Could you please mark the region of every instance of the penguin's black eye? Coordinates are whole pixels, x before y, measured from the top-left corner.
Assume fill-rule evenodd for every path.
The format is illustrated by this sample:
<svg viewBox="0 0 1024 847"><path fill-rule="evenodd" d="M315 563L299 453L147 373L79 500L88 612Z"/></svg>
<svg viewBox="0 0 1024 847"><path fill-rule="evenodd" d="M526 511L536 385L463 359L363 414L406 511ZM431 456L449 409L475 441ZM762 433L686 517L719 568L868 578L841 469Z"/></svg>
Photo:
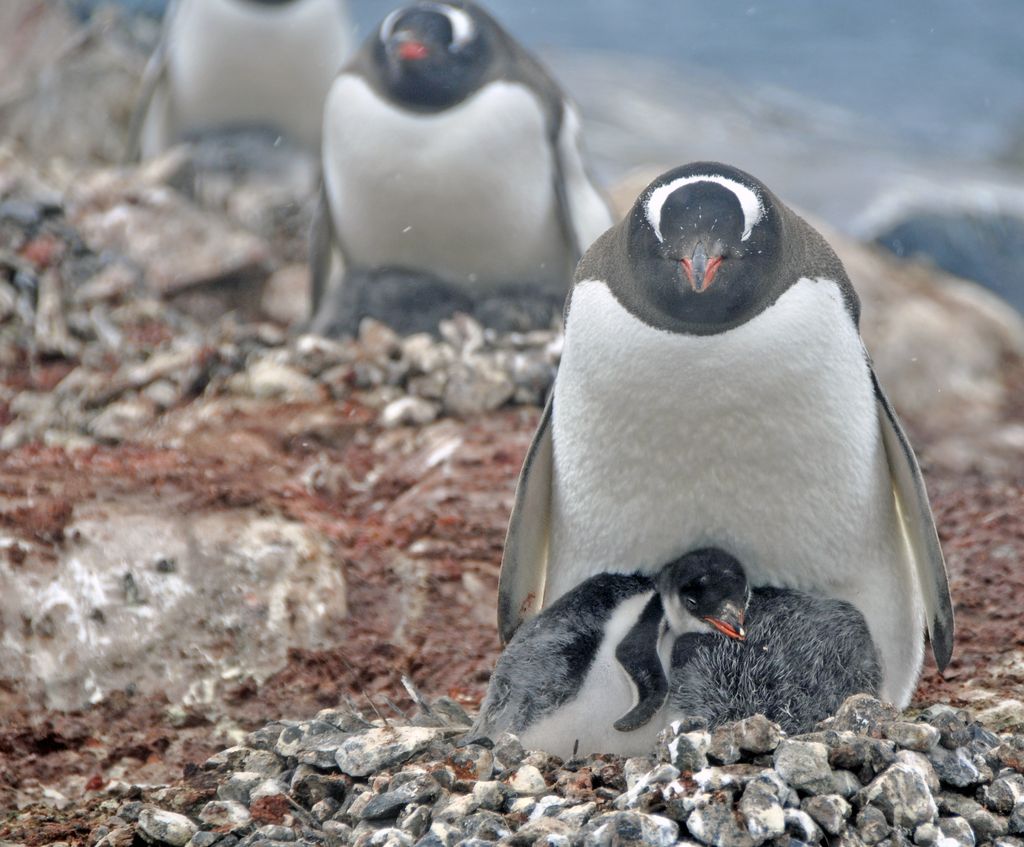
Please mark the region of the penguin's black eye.
<svg viewBox="0 0 1024 847"><path fill-rule="evenodd" d="M697 602L695 598L683 595L683 599L688 607L692 608L696 608Z"/></svg>

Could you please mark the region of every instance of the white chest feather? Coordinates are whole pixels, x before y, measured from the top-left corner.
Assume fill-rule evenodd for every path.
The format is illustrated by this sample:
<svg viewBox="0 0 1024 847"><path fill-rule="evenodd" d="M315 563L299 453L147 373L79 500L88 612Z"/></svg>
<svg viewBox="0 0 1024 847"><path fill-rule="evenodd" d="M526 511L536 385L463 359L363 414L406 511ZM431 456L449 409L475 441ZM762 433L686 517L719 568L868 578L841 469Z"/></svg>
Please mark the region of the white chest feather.
<svg viewBox="0 0 1024 847"><path fill-rule="evenodd" d="M174 113L181 132L238 124L266 124L280 127L315 150L319 143L323 102L332 80L351 46L351 32L340 0L300 0L280 8L231 0L182 0L173 24L169 69Z"/></svg>
<svg viewBox="0 0 1024 847"><path fill-rule="evenodd" d="M457 283L474 284L550 281L564 287L570 257L558 222L554 191L555 165L543 114L535 96L522 86L501 81L491 83L459 105L435 114L414 113L397 107L380 97L359 77L345 73L336 80L327 99L324 128L325 183L337 231L352 263L364 266L395 266L426 270Z"/></svg>
<svg viewBox="0 0 1024 847"><path fill-rule="evenodd" d="M595 572L641 569L653 570L694 547L715 544L739 557L754 585L775 584L849 597L863 582L884 578L892 550L899 545L873 391L859 336L844 310L838 288L826 281L802 280L751 322L718 336L687 336L653 329L626 312L602 282L584 282L574 290L554 408L554 510L547 602Z"/></svg>
<svg viewBox="0 0 1024 847"><path fill-rule="evenodd" d="M644 592L623 602L615 609L605 629L604 637L592 664L576 696L557 711L543 718L520 733L520 739L527 749L546 751L567 759L575 752L582 756L592 753L608 753L628 756L645 755L653 751L657 735L665 725L665 708L660 709L645 726L631 732L620 732L613 727L614 722L625 715L636 703L635 689L626 672L614 655L617 647L637 621L653 592ZM658 648L664 669L669 669L672 638L663 635Z"/></svg>

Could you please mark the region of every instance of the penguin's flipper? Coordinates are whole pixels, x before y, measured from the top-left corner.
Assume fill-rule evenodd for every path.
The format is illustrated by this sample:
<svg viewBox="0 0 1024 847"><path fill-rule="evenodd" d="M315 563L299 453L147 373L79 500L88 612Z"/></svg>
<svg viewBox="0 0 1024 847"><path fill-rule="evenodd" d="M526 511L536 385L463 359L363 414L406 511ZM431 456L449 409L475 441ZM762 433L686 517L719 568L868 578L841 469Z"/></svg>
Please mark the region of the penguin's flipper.
<svg viewBox="0 0 1024 847"><path fill-rule="evenodd" d="M889 401L872 371L882 438L888 461L898 516L924 601L929 637L938 668L943 670L950 661L954 640L954 616L945 564L923 479L914 453Z"/></svg>
<svg viewBox="0 0 1024 847"><path fill-rule="evenodd" d="M624 732L633 731L649 723L665 702L668 692L667 680L658 652L658 646L664 614L660 594L655 592L634 625L618 645L615 652L616 658L629 677L636 691L637 700L632 709L614 723L614 729Z"/></svg>
<svg viewBox="0 0 1024 847"><path fill-rule="evenodd" d="M125 163L139 162L143 152L143 137L145 133L158 133L163 136L168 130L170 98L167 82L169 63L171 25L180 3L173 0L165 13L158 43L144 70L137 99L131 116L124 158Z"/></svg>
<svg viewBox="0 0 1024 847"><path fill-rule="evenodd" d="M521 623L541 608L547 572L552 484L553 451L552 442L552 415L554 392L552 390L525 460L518 482L504 548L498 586L498 626L503 645L508 643Z"/></svg>
<svg viewBox="0 0 1024 847"><path fill-rule="evenodd" d="M585 165L581 150L581 122L575 106L567 100L563 105L556 146L557 157L556 192L562 227L573 251L574 264L596 239L614 224L614 217L606 200L595 187Z"/></svg>
<svg viewBox="0 0 1024 847"><path fill-rule="evenodd" d="M323 301L331 280L333 270L334 234L332 220L325 186L322 179L311 227L310 244L311 296L311 314L316 315L318 309Z"/></svg>

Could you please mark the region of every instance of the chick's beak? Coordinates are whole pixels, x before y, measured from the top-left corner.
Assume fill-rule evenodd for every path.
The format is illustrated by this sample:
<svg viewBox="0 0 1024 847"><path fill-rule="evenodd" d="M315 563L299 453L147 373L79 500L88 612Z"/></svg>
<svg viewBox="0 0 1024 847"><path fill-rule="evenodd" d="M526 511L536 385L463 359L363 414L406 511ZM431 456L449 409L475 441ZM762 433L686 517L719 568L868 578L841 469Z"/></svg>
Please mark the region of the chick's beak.
<svg viewBox="0 0 1024 847"><path fill-rule="evenodd" d="M728 637L740 641L745 640L745 630L743 625L745 614L743 608L728 600L714 616L707 616L703 619L717 630Z"/></svg>

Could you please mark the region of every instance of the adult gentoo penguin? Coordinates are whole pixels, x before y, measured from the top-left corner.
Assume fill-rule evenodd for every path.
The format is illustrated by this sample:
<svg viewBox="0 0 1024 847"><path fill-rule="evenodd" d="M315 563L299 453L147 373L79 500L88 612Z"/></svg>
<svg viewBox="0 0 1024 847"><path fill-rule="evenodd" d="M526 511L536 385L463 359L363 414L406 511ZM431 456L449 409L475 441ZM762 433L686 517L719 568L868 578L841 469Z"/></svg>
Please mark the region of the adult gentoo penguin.
<svg viewBox="0 0 1024 847"><path fill-rule="evenodd" d="M369 289L392 285L398 310L427 310L439 299L463 306L463 299L533 297L547 302L540 319L547 323L561 308L576 262L593 240L613 223L609 209L588 176L580 150L580 122L575 109L541 65L475 2L417 2L392 12L335 80L326 101L323 128L323 187L312 247L315 331L351 331L381 292ZM403 327L403 315L377 314ZM424 279L428 293L417 287L416 278ZM411 314L408 327L420 328ZM396 279L380 271L396 271Z"/></svg>
<svg viewBox="0 0 1024 847"><path fill-rule="evenodd" d="M567 309L565 344L559 375L521 474L504 553L499 589L499 625L505 640L530 615L594 573L641 569L705 545L727 549L743 562L752 585L785 587L848 601L864 615L884 668L880 695L901 706L908 704L921 666L925 622L939 669L947 665L953 645L953 615L944 564L921 475L903 430L876 379L858 332L859 301L837 256L821 236L757 180L733 167L697 162L668 172L646 188L625 220L604 234L580 261Z"/></svg>
<svg viewBox="0 0 1024 847"><path fill-rule="evenodd" d="M638 703L614 725L620 729L635 730L660 712L663 724L681 716L703 716L711 727L761 713L791 733L807 732L817 722L834 713L847 697L861 692L876 696L882 678L878 655L862 614L848 602L788 589L765 587L751 590L741 563L723 550L708 548L694 551L663 567L656 577L657 593L650 604L660 604L668 631L674 638L668 681L664 679L662 636L654 631L655 617L645 613L617 648L625 671L637 680ZM667 696L668 712L661 712Z"/></svg>
<svg viewBox="0 0 1024 847"><path fill-rule="evenodd" d="M160 41L146 69L132 130L129 157L151 157L194 133L239 127L271 127L314 151L319 149L323 102L331 82L351 48L352 30L344 0L173 0L166 13Z"/></svg>

